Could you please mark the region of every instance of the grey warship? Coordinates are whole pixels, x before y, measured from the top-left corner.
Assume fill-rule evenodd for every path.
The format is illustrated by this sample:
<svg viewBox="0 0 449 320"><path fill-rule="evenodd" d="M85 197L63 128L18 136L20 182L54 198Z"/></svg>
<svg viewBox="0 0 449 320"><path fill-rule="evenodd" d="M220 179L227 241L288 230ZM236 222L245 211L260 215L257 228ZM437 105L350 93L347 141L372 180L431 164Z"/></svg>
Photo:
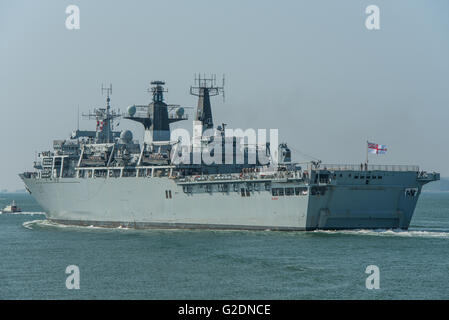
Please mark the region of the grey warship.
<svg viewBox="0 0 449 320"><path fill-rule="evenodd" d="M223 86L217 86L214 78L197 78L194 86L190 87L190 93L199 97L194 119L194 129L199 128L200 139L188 149L177 148L179 141L171 136L170 124L189 119L183 107L166 103L164 97L164 81L152 81L152 100L149 104L129 106L124 114L111 110L110 101L113 86L103 89L107 92L106 105L84 116L97 122L95 130L74 130L69 139L53 141L53 150L40 152L38 160L34 162L34 169L20 174L26 188L42 207L48 219L61 224L105 227L268 230L367 229L408 229L423 185L440 178L439 173L420 171L419 166L401 165L341 164L335 165L313 161L303 164L292 162L290 149L286 143L253 148L235 137L225 138L218 145L215 138L224 136L225 124L215 127L212 115L211 97L224 93ZM230 142L233 149L242 148L244 156L241 163L192 163L196 150L218 151ZM133 133L128 130L117 131L114 124L118 117L141 123L144 128L143 144L133 139ZM249 162L252 153L267 156L268 162ZM181 154L186 161L173 161L173 156ZM209 129L214 134L204 135Z"/></svg>

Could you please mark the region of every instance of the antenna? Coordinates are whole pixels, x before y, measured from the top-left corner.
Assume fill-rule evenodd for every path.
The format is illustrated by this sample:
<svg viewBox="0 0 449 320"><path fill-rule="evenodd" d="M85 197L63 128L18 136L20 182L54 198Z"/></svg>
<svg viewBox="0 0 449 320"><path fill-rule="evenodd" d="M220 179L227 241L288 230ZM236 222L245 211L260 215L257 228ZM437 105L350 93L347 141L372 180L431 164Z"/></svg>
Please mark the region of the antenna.
<svg viewBox="0 0 449 320"><path fill-rule="evenodd" d="M216 75L212 74L208 79L205 74L201 78L201 74L195 75L195 85L190 87L190 94L198 97L198 101L197 110L196 114L195 121L200 121L202 125L203 132L208 129L213 129L213 120L210 99L211 96L216 96L222 94L224 99L224 74L223 79L222 86L217 86Z"/></svg>
<svg viewBox="0 0 449 320"><path fill-rule="evenodd" d="M205 88L207 90L210 96L214 96L222 94L223 96L223 103L224 101L224 89L225 77L223 73L222 84L221 86L217 86L216 75L212 74L208 79L205 75L201 76L201 74L195 74L195 86L191 86L190 90L190 94L197 96L202 96Z"/></svg>
<svg viewBox="0 0 449 320"><path fill-rule="evenodd" d="M225 74L223 74L222 79L222 89L223 87L222 93L223 99L223 103L225 103L225 93L224 89L225 85Z"/></svg>
<svg viewBox="0 0 449 320"><path fill-rule="evenodd" d="M80 119L79 112L79 105L78 103L77 114L77 129L79 132L79 117Z"/></svg>
<svg viewBox="0 0 449 320"><path fill-rule="evenodd" d="M95 143L110 143L114 141L113 131L114 125L113 120L121 117L120 110L118 113L110 108L110 96L112 93L112 84L109 85L109 87L105 87L102 83L101 90L103 95L106 91L107 100L106 98L107 103L106 108L94 108L93 112L89 112L88 114L82 114L83 117L96 121L96 130Z"/></svg>
<svg viewBox="0 0 449 320"><path fill-rule="evenodd" d="M164 81L155 80L150 82L151 87L148 89L146 90L150 93L152 93L153 97L153 99L152 97L153 102L163 102L164 100L164 93L168 92L169 91L162 86L166 85Z"/></svg>
<svg viewBox="0 0 449 320"><path fill-rule="evenodd" d="M110 104L109 106L110 99L110 95L112 95L112 85L111 83L108 89L108 87L104 87L102 83L102 85L101 90L103 95L105 90L106 91L107 97L106 102L107 100L107 107L109 110Z"/></svg>
<svg viewBox="0 0 449 320"><path fill-rule="evenodd" d="M105 90L107 93L108 98L111 94L112 96L112 85L111 83L108 89L108 87L104 87L103 83L101 88L102 92L103 95Z"/></svg>

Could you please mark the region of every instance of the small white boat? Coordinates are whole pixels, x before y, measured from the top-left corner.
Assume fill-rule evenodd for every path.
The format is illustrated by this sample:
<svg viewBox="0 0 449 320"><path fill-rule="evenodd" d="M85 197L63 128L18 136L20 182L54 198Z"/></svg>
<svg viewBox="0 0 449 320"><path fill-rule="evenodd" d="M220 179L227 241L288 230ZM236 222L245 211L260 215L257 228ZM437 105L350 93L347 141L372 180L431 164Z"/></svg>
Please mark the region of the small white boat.
<svg viewBox="0 0 449 320"><path fill-rule="evenodd" d="M21 208L19 208L16 204L14 200L13 200L12 204L5 207L2 211L2 213L13 213L22 212Z"/></svg>

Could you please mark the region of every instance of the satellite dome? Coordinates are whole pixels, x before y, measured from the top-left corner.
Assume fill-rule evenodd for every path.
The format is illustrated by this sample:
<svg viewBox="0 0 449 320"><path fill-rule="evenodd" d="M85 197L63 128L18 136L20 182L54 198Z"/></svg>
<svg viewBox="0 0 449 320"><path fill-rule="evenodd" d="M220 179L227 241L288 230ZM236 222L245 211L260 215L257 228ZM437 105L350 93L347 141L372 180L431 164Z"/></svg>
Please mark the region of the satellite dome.
<svg viewBox="0 0 449 320"><path fill-rule="evenodd" d="M120 138L123 142L128 143L132 141L133 137L132 132L129 130L123 130L120 135Z"/></svg>
<svg viewBox="0 0 449 320"><path fill-rule="evenodd" d="M136 108L135 105L131 105L133 106L129 106L127 109L127 112L130 117L133 117L134 116L136 112Z"/></svg>
<svg viewBox="0 0 449 320"><path fill-rule="evenodd" d="M184 108L181 107L176 110L176 114L178 117L182 117L184 114Z"/></svg>

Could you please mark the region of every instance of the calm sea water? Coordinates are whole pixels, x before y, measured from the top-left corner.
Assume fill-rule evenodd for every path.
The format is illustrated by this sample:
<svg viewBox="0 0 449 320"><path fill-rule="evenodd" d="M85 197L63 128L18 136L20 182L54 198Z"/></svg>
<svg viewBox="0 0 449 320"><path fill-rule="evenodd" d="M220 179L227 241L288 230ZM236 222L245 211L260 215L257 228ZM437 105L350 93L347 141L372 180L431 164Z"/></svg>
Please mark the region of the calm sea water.
<svg viewBox="0 0 449 320"><path fill-rule="evenodd" d="M64 227L47 222L39 207L28 194L0 194L0 206L3 207L14 199L24 211L36 214L0 215L0 299L449 299L449 193L426 193L421 196L409 231L361 230L357 231L301 232L208 231L103 229L84 227ZM376 264L380 270L380 290L368 290L365 286L365 267ZM68 265L77 265L80 269L80 290L68 290L65 285L66 277L65 270Z"/></svg>

